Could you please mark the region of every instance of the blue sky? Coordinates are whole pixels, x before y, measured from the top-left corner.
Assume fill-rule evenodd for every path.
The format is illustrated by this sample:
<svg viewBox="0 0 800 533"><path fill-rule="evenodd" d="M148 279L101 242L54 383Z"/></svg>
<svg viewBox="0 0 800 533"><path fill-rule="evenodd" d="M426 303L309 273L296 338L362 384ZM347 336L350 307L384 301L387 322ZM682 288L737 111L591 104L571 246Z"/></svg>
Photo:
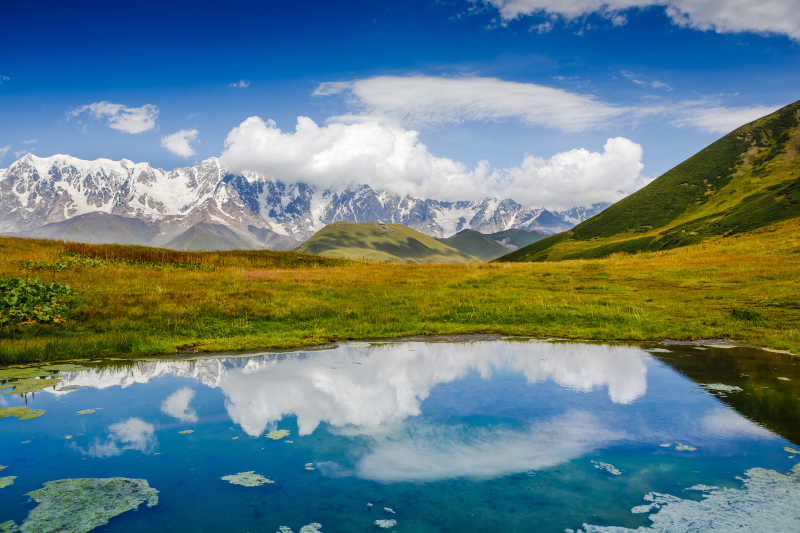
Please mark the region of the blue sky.
<svg viewBox="0 0 800 533"><path fill-rule="evenodd" d="M40 156L63 152L82 158L126 158L170 169L222 154L230 167L249 167L281 179L305 178L324 184L350 179L411 193L447 196L449 188L475 188L476 193L517 195L529 202L564 204L552 197L575 194L585 203L603 197L591 194L592 187L629 192L719 137L728 127L800 98L800 7L797 0L750 2L739 0L406 0L402 2L242 2L227 4L125 2L5 3L0 9L4 29L0 37L0 168L28 150ZM352 152L385 135L386 143L403 137L409 156L378 146L364 149L355 162ZM419 170L407 175L373 169L388 158ZM297 116L309 117L320 130L295 135ZM553 190L541 197L524 192L541 182ZM608 148L607 140L621 137L634 144ZM256 115L262 123L231 131ZM615 183L613 164L622 165L625 175ZM311 167L301 157L325 161ZM571 188L553 184L560 180L573 182ZM226 149L225 138L235 137Z"/></svg>

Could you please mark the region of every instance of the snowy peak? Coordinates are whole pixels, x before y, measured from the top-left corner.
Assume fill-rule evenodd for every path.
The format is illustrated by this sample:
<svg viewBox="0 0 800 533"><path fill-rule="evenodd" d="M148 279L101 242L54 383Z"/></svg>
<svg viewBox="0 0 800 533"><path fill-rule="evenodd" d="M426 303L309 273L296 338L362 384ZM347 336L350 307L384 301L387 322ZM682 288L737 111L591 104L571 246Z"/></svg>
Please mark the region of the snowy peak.
<svg viewBox="0 0 800 533"><path fill-rule="evenodd" d="M436 237L447 237L465 229L489 233L516 228L552 232L566 230L596 212L597 206L557 212L523 206L511 199L488 198L480 201L441 201L403 196L387 191L377 191L366 185L351 186L341 190L323 189L304 183L286 183L249 172L234 175L222 167L218 158L210 158L193 166L166 170L152 167L149 163L107 159L85 160L62 154L43 157L27 154L4 169L0 169L0 232L33 234L45 225L63 222L77 216L96 212L143 221L158 228L159 239L165 242L198 223L222 225L247 237L266 243L281 237L282 241L301 242L326 225L335 222L378 222L403 224Z"/></svg>

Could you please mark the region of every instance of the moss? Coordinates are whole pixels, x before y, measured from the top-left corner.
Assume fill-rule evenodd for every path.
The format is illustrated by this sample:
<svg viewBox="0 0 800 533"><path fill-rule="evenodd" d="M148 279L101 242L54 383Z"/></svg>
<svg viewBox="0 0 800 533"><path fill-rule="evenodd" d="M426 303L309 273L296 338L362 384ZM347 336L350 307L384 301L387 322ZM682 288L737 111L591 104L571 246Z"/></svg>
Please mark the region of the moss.
<svg viewBox="0 0 800 533"><path fill-rule="evenodd" d="M269 479L264 476L253 471L249 471L223 476L222 475L221 479L230 483L231 484L249 487L255 487L274 483L274 481Z"/></svg>
<svg viewBox="0 0 800 533"><path fill-rule="evenodd" d="M23 533L67 531L78 533L84 533L108 523L110 519L125 512L137 509L142 503L147 502L147 507L152 507L158 504L158 490L149 486L147 480L118 477L112 478L90 478L64 479L46 482L43 487L27 494L39 505L30 512L20 529Z"/></svg>
<svg viewBox="0 0 800 533"><path fill-rule="evenodd" d="M0 418L15 417L22 421L34 419L45 414L45 410L35 409L30 409L24 406L17 406L13 407L6 407L0 408Z"/></svg>

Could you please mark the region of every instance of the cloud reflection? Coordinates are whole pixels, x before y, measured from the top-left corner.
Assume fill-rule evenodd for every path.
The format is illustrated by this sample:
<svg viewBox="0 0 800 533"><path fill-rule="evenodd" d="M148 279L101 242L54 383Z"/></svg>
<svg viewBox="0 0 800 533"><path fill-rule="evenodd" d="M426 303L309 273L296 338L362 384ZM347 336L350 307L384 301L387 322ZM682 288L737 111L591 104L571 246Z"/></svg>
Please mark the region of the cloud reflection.
<svg viewBox="0 0 800 533"><path fill-rule="evenodd" d="M88 449L87 454L97 457L108 457L120 455L127 450L133 450L145 453L151 452L155 446L154 426L138 418L133 417L109 426L109 434L104 442L97 441Z"/></svg>

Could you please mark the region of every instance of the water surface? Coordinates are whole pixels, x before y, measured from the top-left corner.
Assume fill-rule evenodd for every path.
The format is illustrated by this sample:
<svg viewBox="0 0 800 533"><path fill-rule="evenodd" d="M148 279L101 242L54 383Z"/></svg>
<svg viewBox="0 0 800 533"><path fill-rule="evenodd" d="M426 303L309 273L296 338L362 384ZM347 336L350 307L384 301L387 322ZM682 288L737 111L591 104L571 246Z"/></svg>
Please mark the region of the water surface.
<svg viewBox="0 0 800 533"><path fill-rule="evenodd" d="M790 473L797 463L800 368L792 357L738 348L662 347L652 353L637 347L518 341L485 341L461 343L346 344L330 350L191 360L85 363L54 375L59 382L35 393L1 395L0 407L23 406L46 411L33 420L0 419L0 476L17 476L12 485L0 489L0 519L22 524L36 503L26 494L55 479L123 477L144 480L158 492L158 504L120 513L96 531L278 531L280 527L336 532L389 530L415 532L606 530L606 526L681 531L737 526L766 531L797 531L800 523L800 470ZM253 487L234 484L221 478L250 471L271 481Z"/></svg>

